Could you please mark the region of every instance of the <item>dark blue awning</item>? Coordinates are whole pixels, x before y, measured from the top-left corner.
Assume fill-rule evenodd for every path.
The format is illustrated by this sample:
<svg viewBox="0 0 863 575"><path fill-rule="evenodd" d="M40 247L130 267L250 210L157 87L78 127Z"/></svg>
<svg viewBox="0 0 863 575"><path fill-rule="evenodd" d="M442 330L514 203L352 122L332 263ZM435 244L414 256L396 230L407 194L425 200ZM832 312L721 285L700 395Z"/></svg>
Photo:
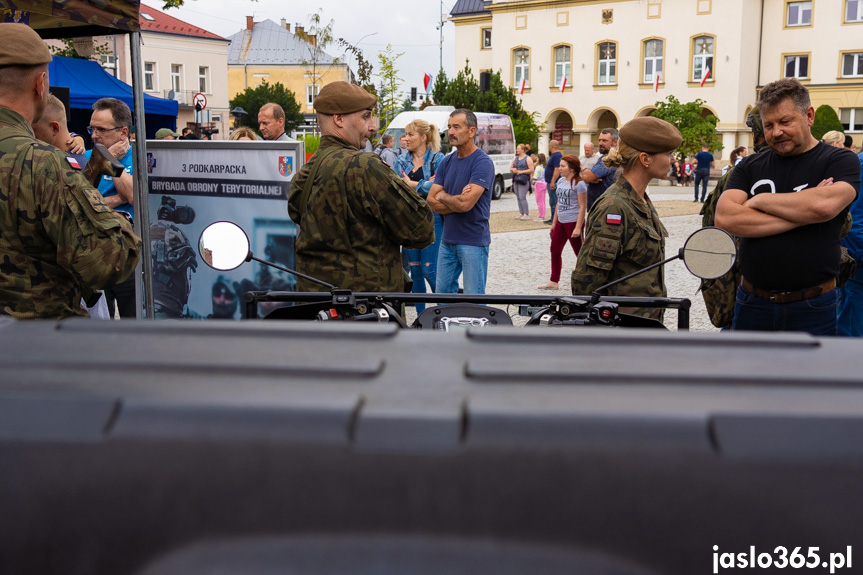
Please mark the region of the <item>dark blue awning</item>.
<svg viewBox="0 0 863 575"><path fill-rule="evenodd" d="M49 77L51 86L59 86L68 87L70 91L70 109L90 109L95 101L103 97L112 97L122 100L134 111L132 87L110 75L95 61L55 56L49 66ZM145 114L155 114L176 118L178 114L178 102L144 94Z"/></svg>

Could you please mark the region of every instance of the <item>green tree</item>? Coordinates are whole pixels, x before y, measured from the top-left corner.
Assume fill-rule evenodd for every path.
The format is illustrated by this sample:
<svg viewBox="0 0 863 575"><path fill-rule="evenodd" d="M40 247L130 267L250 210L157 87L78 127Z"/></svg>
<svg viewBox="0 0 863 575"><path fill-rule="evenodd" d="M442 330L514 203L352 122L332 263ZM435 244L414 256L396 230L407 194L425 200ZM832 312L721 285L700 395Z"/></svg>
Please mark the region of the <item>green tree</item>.
<svg viewBox="0 0 863 575"><path fill-rule="evenodd" d="M315 91L319 91L323 84L322 75L331 68L339 63L339 59L328 55L324 50L335 41L332 33L334 24L332 19L327 24L322 23L320 12L308 15L310 23L306 28L295 30L295 35L305 42L306 48L306 55L299 61L306 69L306 74L317 87Z"/></svg>
<svg viewBox="0 0 863 575"><path fill-rule="evenodd" d="M448 80L443 71L439 72L432 91L432 96L436 104L453 106L457 108L466 108L476 112L499 113L507 114L511 117L517 143L535 144L543 124L537 121L538 113L525 110L520 99L513 90L504 84L498 71L491 74L489 91L485 92L480 91L479 84L466 61L464 69L459 71L454 79Z"/></svg>
<svg viewBox="0 0 863 575"><path fill-rule="evenodd" d="M265 80L259 88L248 88L229 101L229 107L233 109L238 106L244 109L248 113L237 120L237 126L246 126L256 130L258 126L257 118L259 110L265 103L272 102L279 104L285 110L285 131L289 133L294 130L305 121L300 105L294 93L286 88L280 83L269 85Z"/></svg>
<svg viewBox="0 0 863 575"><path fill-rule="evenodd" d="M844 127L841 123L836 111L830 106L825 104L818 107L815 112L814 124L811 128L811 132L814 137L819 140L828 132L834 130L844 132Z"/></svg>
<svg viewBox="0 0 863 575"><path fill-rule="evenodd" d="M403 82L399 75L397 67L397 61L404 53L394 53L391 44L387 44L386 48L378 54L379 65L380 69L379 76L381 78L382 92L380 95L381 113L382 117L386 125L397 114L401 107L398 97Z"/></svg>
<svg viewBox="0 0 863 575"><path fill-rule="evenodd" d="M352 45L343 38L338 38L337 44L349 52L357 59L357 68L356 83L372 94L377 95L377 91L373 83L372 77L373 67L371 63L365 59L362 50L356 46Z"/></svg>
<svg viewBox="0 0 863 575"><path fill-rule="evenodd" d="M678 128L683 138L683 143L677 151L684 156L692 156L699 152L703 144L708 145L711 150L718 151L723 149L721 137L716 131L718 119L712 114L704 115L703 110L704 100L698 99L683 104L672 95L668 95L665 101L659 101L655 103L657 108L652 115L668 122Z"/></svg>
<svg viewBox="0 0 863 575"><path fill-rule="evenodd" d="M415 111L416 109L413 102L408 95L407 95L401 105L402 112L403 111Z"/></svg>

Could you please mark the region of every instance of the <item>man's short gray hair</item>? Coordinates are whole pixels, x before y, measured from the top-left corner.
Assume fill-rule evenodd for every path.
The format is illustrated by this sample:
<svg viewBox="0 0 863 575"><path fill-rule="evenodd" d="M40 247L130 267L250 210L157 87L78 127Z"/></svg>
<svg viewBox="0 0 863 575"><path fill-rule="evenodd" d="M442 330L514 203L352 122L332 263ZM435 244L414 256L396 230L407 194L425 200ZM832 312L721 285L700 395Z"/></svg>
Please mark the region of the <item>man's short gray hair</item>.
<svg viewBox="0 0 863 575"><path fill-rule="evenodd" d="M608 134L611 136L612 140L619 140L619 134L617 129L613 128L605 128L601 130L601 134Z"/></svg>
<svg viewBox="0 0 863 575"><path fill-rule="evenodd" d="M449 116L452 117L462 114L465 116L467 126L470 127L477 128L478 126L477 118L474 112L470 110L464 108L460 108L453 111Z"/></svg>

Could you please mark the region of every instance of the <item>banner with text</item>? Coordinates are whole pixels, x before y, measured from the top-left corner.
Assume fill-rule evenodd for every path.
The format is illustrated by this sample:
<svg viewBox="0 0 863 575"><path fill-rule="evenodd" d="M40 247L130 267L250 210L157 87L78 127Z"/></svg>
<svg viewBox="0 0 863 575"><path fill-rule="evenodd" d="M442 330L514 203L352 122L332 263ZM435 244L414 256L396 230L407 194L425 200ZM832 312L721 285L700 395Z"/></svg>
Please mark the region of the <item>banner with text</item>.
<svg viewBox="0 0 863 575"><path fill-rule="evenodd" d="M240 318L244 312L243 292L254 290L292 290L296 285L295 277L255 262L247 263L232 271L216 271L206 266L198 253L198 241L204 228L217 221L231 221L243 228L249 237L251 249L256 256L292 269L295 264L295 241L297 228L287 215L287 199L292 177L302 164L304 153L304 142L214 141L147 141L147 159L150 225L153 266L153 290L157 318L181 317L190 318Z"/></svg>

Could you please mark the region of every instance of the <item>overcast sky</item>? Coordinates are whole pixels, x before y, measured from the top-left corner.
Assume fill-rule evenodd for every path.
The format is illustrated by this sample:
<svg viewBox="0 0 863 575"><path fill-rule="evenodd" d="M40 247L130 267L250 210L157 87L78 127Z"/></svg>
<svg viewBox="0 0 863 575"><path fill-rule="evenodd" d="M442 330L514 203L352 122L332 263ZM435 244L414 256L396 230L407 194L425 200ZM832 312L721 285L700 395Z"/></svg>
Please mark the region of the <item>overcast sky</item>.
<svg viewBox="0 0 863 575"><path fill-rule="evenodd" d="M333 37L342 38L362 48L365 58L373 64L375 75L379 70L378 53L391 43L395 53L405 52L397 62L403 84L402 89L407 93L411 87L417 87L421 92L424 72L436 77L440 64L439 40L440 0L399 0L395 2L383 2L368 0L313 0L305 2L277 0L186 0L184 8L163 10L168 14L224 37L229 37L245 27L246 16L253 15L256 23L268 19L278 24L283 17L290 23L292 32L297 22L308 27L310 13L321 12L323 23L334 20ZM454 24L446 21L443 28L443 66L448 78L454 75ZM447 17L456 0L443 0L443 10ZM330 46L327 50L331 55L341 57L342 53L336 46ZM161 9L162 3L157 0L145 0L145 4ZM355 59L345 59L356 73ZM377 76L374 83L379 84Z"/></svg>

